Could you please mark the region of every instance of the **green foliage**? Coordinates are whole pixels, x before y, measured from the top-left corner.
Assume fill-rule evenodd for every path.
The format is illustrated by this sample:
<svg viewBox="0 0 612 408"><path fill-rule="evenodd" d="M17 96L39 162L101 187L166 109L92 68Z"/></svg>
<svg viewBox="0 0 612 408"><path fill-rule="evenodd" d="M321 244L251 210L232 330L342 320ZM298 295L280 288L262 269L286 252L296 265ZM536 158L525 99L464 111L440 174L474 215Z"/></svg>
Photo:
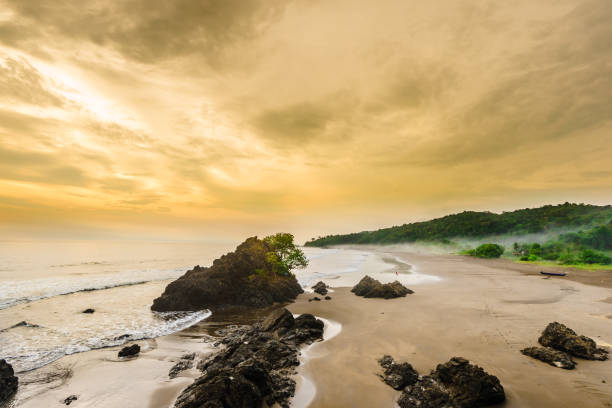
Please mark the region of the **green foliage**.
<svg viewBox="0 0 612 408"><path fill-rule="evenodd" d="M584 249L578 256L578 260L580 263L591 264L598 264L607 265L612 264L612 258L600 252L589 249Z"/></svg>
<svg viewBox="0 0 612 408"><path fill-rule="evenodd" d="M289 275L293 269L307 267L308 261L302 250L296 247L294 243L294 238L292 234L286 233L278 233L273 235L265 237L264 241L270 249L270 252L266 253L266 260L272 267L275 273L279 275Z"/></svg>
<svg viewBox="0 0 612 408"><path fill-rule="evenodd" d="M306 242L306 246L320 246L350 244L387 244L420 241L439 241L455 237L479 237L502 234L521 234L546 231L552 228L588 226L607 224L612 217L612 206L600 206L567 203L560 205L549 205L538 208L524 209L498 214L487 212L480 212L468 211L428 221L402 225L373 231L367 231L343 235L331 235ZM608 224L607 229L595 232L591 236L579 238L607 247L596 247L596 249L612 249L612 225Z"/></svg>
<svg viewBox="0 0 612 408"><path fill-rule="evenodd" d="M504 247L498 244L486 243L488 244L483 244L472 250L467 252L469 255L481 258L499 258L504 252Z"/></svg>
<svg viewBox="0 0 612 408"><path fill-rule="evenodd" d="M533 262L538 260L538 256L534 254L530 254L527 258L527 261Z"/></svg>

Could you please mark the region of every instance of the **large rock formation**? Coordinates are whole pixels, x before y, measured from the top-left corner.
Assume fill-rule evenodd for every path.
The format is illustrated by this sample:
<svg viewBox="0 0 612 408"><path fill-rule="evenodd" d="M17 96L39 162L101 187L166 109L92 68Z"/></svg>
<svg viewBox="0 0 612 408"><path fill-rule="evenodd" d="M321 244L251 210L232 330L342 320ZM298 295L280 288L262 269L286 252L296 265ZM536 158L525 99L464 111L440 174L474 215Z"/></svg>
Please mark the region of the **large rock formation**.
<svg viewBox="0 0 612 408"><path fill-rule="evenodd" d="M570 355L562 351L555 350L551 348L545 347L527 347L529 348L522 349L521 352L523 354L547 363L553 366L564 369L571 369L575 368L576 364L572 359Z"/></svg>
<svg viewBox="0 0 612 408"><path fill-rule="evenodd" d="M407 362L401 363L397 363L390 355L384 355L379 361L379 363L384 370L384 375L380 376L386 384L397 390L401 390L408 385L411 385L417 382L419 375L417 371Z"/></svg>
<svg viewBox="0 0 612 408"><path fill-rule="evenodd" d="M401 367L400 371L405 385L397 404L402 408L436 408L440 407L455 408L482 407L499 403L505 400L504 390L497 377L487 373L480 367L470 364L468 360L460 357L454 357L445 364L440 364L428 376L418 377L418 373L409 365L395 363L391 357L385 356L379 362L385 370L385 374L395 366Z"/></svg>
<svg viewBox="0 0 612 408"><path fill-rule="evenodd" d="M383 284L379 281L372 278L366 275L359 283L352 288L351 292L355 293L356 295L368 298L382 298L387 299L401 297L414 293L413 291L407 288L397 281L391 283Z"/></svg>
<svg viewBox="0 0 612 408"><path fill-rule="evenodd" d="M214 261L210 268L197 266L167 286L163 294L155 300L151 308L156 311L186 311L206 309L217 310L238 307L262 307L271 305L278 302L287 302L295 299L297 295L303 292L295 277L291 274L285 276L275 273L271 264L266 260L266 254L270 252L270 248L265 241L253 237L240 244L234 252L229 253Z"/></svg>
<svg viewBox="0 0 612 408"><path fill-rule="evenodd" d="M608 357L608 351L602 348L598 348L594 340L585 336L578 335L573 330L562 324L554 321L547 326L538 340L540 344L546 347L551 347L557 350L566 352L574 356L590 360L606 360Z"/></svg>
<svg viewBox="0 0 612 408"><path fill-rule="evenodd" d="M18 385L18 378L14 374L12 366L3 359L0 359L0 404L10 398L17 391Z"/></svg>
<svg viewBox="0 0 612 408"><path fill-rule="evenodd" d="M226 347L198 366L204 374L180 394L175 404L176 408L222 407L227 408L256 408L278 404L283 407L288 407L289 399L295 393L295 382L290 376L299 362L298 358L299 346L323 338L323 322L308 314L301 315L294 319L289 311L283 308L275 311L260 323L250 326L237 328L224 337L221 341Z"/></svg>

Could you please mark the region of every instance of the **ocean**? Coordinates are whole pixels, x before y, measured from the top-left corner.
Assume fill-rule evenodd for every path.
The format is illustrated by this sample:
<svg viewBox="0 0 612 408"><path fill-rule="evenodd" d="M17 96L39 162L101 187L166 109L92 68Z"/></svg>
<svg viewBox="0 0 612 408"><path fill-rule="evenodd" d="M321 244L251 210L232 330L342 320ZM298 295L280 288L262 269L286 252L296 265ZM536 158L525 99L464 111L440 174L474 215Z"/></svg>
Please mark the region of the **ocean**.
<svg viewBox="0 0 612 408"><path fill-rule="evenodd" d="M218 244L183 242L89 241L1 241L0 246L0 358L6 359L18 373L32 370L55 361L63 356L105 347L120 345L135 340L158 337L185 329L209 317L211 311L160 313L150 311L153 299L160 295L167 284L195 265L208 266L216 258L234 249L237 243ZM409 265L395 258L381 256L366 250L303 248L309 260L309 267L296 271L297 279L306 290L320 279L335 287L354 285L365 273L382 281L398 280L411 284L438 278L419 274ZM82 312L89 308L96 310L91 315Z"/></svg>

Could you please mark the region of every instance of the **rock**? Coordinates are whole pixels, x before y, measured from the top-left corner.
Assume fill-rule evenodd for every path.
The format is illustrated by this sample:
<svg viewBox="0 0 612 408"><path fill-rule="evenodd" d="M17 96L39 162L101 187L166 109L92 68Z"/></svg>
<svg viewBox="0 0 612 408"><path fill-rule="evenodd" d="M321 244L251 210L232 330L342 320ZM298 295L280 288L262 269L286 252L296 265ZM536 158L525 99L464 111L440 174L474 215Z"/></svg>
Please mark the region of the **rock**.
<svg viewBox="0 0 612 408"><path fill-rule="evenodd" d="M525 355L542 361L556 367L566 369L571 369L575 368L576 364L572 359L570 355L564 352L555 350L551 348L545 347L529 347L522 350L521 349L521 353Z"/></svg>
<svg viewBox="0 0 612 408"><path fill-rule="evenodd" d="M325 296L325 300L330 300L333 299L329 296Z"/></svg>
<svg viewBox="0 0 612 408"><path fill-rule="evenodd" d="M407 386L415 383L419 376L417 371L408 363L396 363L391 356L386 355L378 361L379 363L384 370L384 375L381 375L382 380L396 390L400 390Z"/></svg>
<svg viewBox="0 0 612 408"><path fill-rule="evenodd" d="M460 357L453 357L448 363L438 365L432 376L438 380L449 393L449 400L458 407L481 407L499 403L505 400L505 395L504 390L498 378L485 372L483 369L475 365L469 364L469 361Z"/></svg>
<svg viewBox="0 0 612 408"><path fill-rule="evenodd" d="M387 299L401 297L414 293L413 291L407 288L397 281L390 283L384 284L368 276L363 277L359 283L352 288L351 292L355 293L356 295L368 298L383 298Z"/></svg>
<svg viewBox="0 0 612 408"><path fill-rule="evenodd" d="M291 312L284 308L279 308L273 312L268 315L261 323L261 329L264 331L277 331L284 332L295 327L295 321L293 316Z"/></svg>
<svg viewBox="0 0 612 408"><path fill-rule="evenodd" d="M315 297L312 298L312 300L317 301L321 301L321 299L320 298L315 296Z"/></svg>
<svg viewBox="0 0 612 408"><path fill-rule="evenodd" d="M173 379L177 377L180 372L190 369L194 366L195 353L190 353L192 354L187 354L181 357L181 358L169 371L169 378Z"/></svg>
<svg viewBox="0 0 612 408"><path fill-rule="evenodd" d="M379 362L385 371L384 381L396 389L401 389L401 377L405 383L398 404L401 408L436 408L440 407L457 408L481 407L496 404L505 400L504 390L497 377L488 374L480 367L470 364L468 360L460 357L454 357L446 363L440 364L427 376L419 377L417 372L408 363L398 364L389 356L384 356ZM386 377L390 377L388 382Z"/></svg>
<svg viewBox="0 0 612 408"><path fill-rule="evenodd" d="M88 308L84 310L83 309L82 313L88 314L92 314L96 311L95 310L91 308Z"/></svg>
<svg viewBox="0 0 612 408"><path fill-rule="evenodd" d="M118 336L113 339L117 341L120 340L124 340L130 337L132 335L128 334L125 334Z"/></svg>
<svg viewBox="0 0 612 408"><path fill-rule="evenodd" d="M224 407L255 407L279 405L286 408L295 391L295 382L291 377L294 367L299 365L298 346L322 338L324 323L308 313L294 318L286 309L279 309L265 318L261 323L228 331L227 335L220 341L225 347L197 366L204 374L180 394L175 404L175 408Z"/></svg>
<svg viewBox="0 0 612 408"><path fill-rule="evenodd" d="M128 357L133 356L139 354L141 349L139 345L137 344L132 344L134 345L124 347L119 351L118 356L119 357Z"/></svg>
<svg viewBox="0 0 612 408"><path fill-rule="evenodd" d="M557 350L566 352L574 356L590 360L606 360L608 357L608 351L602 348L598 348L594 340L585 336L577 335L573 330L562 324L554 321L547 326L538 340L540 344L546 347L551 347Z"/></svg>
<svg viewBox="0 0 612 408"><path fill-rule="evenodd" d="M328 293L328 286L322 281L317 282L312 288L314 291L314 292L324 296Z"/></svg>
<svg viewBox="0 0 612 408"><path fill-rule="evenodd" d="M206 268L197 266L167 286L164 292L159 298L155 299L151 309L155 311L185 311L207 309L215 311L234 308L244 308L263 307L292 300L303 291L293 274L284 276L277 274L273 271L273 265L268 262L266 254L270 252L270 248L266 242L255 237L248 239L237 247L235 251L229 253L214 261L211 267Z"/></svg>
<svg viewBox="0 0 612 408"><path fill-rule="evenodd" d="M77 400L78 398L79 397L75 395L71 395L62 401L66 405L70 405L72 402Z"/></svg>
<svg viewBox="0 0 612 408"><path fill-rule="evenodd" d="M7 400L13 395L15 394L18 388L18 378L14 375L14 371L11 365L4 360L5 359L0 359L0 403L1 403Z"/></svg>

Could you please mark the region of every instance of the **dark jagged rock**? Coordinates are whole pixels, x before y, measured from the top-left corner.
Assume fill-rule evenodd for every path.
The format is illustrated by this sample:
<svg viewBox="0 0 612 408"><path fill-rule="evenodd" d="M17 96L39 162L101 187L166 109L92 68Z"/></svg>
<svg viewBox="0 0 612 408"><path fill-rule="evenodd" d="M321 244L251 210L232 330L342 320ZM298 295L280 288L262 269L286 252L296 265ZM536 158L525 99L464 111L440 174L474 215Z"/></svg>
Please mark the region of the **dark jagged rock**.
<svg viewBox="0 0 612 408"><path fill-rule="evenodd" d="M262 240L253 237L248 239L237 247L235 251L229 253L214 261L211 267L206 268L197 266L167 286L164 292L159 298L155 299L151 309L155 311L186 311L206 309L217 310L245 307L263 307L278 303L293 301L297 295L304 292L293 274L282 276L273 272L273 266L267 260L266 254L271 251L268 244Z"/></svg>
<svg viewBox="0 0 612 408"><path fill-rule="evenodd" d="M572 359L570 355L562 351L555 350L551 348L545 347L529 347L522 350L521 349L521 353L549 364L556 367L566 369L571 369L575 368L576 364Z"/></svg>
<svg viewBox="0 0 612 408"><path fill-rule="evenodd" d="M64 399L63 403L66 405L70 405L72 402L77 400L78 398L78 396L74 395L70 395L70 396L65 399Z"/></svg>
<svg viewBox="0 0 612 408"><path fill-rule="evenodd" d="M182 356L180 360L169 370L169 378L176 378L180 373L184 371L192 368L194 364L195 354L196 353L187 354Z"/></svg>
<svg viewBox="0 0 612 408"><path fill-rule="evenodd" d="M328 286L322 281L318 281L312 288L316 294L317 293L323 296L325 296L328 292Z"/></svg>
<svg viewBox="0 0 612 408"><path fill-rule="evenodd" d="M329 296L325 296L325 300L330 300L333 299Z"/></svg>
<svg viewBox="0 0 612 408"><path fill-rule="evenodd" d="M468 360L460 357L454 357L446 363L440 364L428 376L418 377L418 373L409 365L397 370L405 374L407 385L403 386L403 391L398 401L398 405L402 408L436 408L440 407L453 408L460 408L483 407L499 403L505 400L504 390L497 377L487 373L480 367L470 364ZM394 362L390 356L385 356L379 362L386 372L396 366L403 366ZM397 389L399 382L392 381L390 385Z"/></svg>
<svg viewBox="0 0 612 408"><path fill-rule="evenodd" d="M418 373L408 362L400 363L396 363L390 355L386 355L378 361L379 363L384 370L384 375L380 376L386 384L397 390L402 390L405 386L414 384L418 379Z"/></svg>
<svg viewBox="0 0 612 408"><path fill-rule="evenodd" d="M15 394L18 388L18 378L14 375L14 371L11 365L4 360L5 359L0 359L0 403L1 403L7 400L13 395Z"/></svg>
<svg viewBox="0 0 612 408"><path fill-rule="evenodd" d="M141 349L139 345L137 344L132 344L134 345L124 347L119 351L118 356L121 357L128 357L133 356L139 354Z"/></svg>
<svg viewBox="0 0 612 408"><path fill-rule="evenodd" d="M317 301L321 301L321 299L320 298L315 296L315 297L312 298L312 300Z"/></svg>
<svg viewBox="0 0 612 408"><path fill-rule="evenodd" d="M407 288L397 281L391 283L383 284L379 281L367 276L363 277L359 283L352 288L351 292L355 293L356 295L368 298L382 298L387 299L401 297L414 293L413 291Z"/></svg>
<svg viewBox="0 0 612 408"><path fill-rule="evenodd" d="M226 347L197 366L204 374L180 394L175 404L176 408L224 407L233 408L262 407L264 403L270 406L277 404L283 407L288 407L288 401L295 393L295 381L290 377L299 362L298 358L299 346L322 338L324 323L309 314L301 315L294 319L290 312L285 309L279 309L268 316L261 322L252 326L240 327L230 331L220 342Z"/></svg>
<svg viewBox="0 0 612 408"><path fill-rule="evenodd" d="M0 330L0 332L4 332L9 330L12 329L20 327L38 328L40 327L39 325L30 323L26 321L22 321L18 323L17 323L10 327Z"/></svg>
<svg viewBox="0 0 612 408"><path fill-rule="evenodd" d="M92 314L96 311L95 310L91 308L88 308L84 310L83 309L82 313L87 314Z"/></svg>
<svg viewBox="0 0 612 408"><path fill-rule="evenodd" d="M606 360L608 357L608 351L602 348L598 348L594 340L585 336L578 335L573 330L562 324L554 321L547 326L538 340L540 344L546 347L551 347L557 350L566 352L574 356L590 360Z"/></svg>

